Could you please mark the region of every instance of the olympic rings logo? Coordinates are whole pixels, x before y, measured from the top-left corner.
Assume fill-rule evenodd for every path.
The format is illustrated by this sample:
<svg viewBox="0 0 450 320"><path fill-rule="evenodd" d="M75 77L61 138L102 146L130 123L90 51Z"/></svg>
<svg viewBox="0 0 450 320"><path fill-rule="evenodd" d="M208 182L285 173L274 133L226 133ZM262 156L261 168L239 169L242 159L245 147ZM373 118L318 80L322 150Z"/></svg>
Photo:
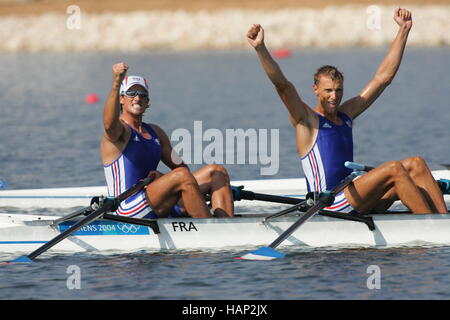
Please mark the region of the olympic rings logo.
<svg viewBox="0 0 450 320"><path fill-rule="evenodd" d="M135 225L131 224L118 224L117 227L121 232L126 234L129 233L136 233L139 231L140 227L140 226Z"/></svg>

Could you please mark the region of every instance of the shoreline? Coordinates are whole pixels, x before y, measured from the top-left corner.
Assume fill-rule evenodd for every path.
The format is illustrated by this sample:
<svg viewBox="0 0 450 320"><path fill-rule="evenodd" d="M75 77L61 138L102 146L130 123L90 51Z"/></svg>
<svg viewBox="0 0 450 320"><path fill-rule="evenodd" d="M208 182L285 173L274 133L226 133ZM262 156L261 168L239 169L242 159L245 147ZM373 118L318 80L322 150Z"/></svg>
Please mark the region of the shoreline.
<svg viewBox="0 0 450 320"><path fill-rule="evenodd" d="M397 33L398 27L392 19L396 6L384 6L346 5L344 6L329 6L317 9L307 8L268 10L223 9L211 12L207 11L132 11L124 13L86 13L79 9L64 14L48 13L36 16L5 16L0 19L0 53L32 52L129 52L152 51L238 50L248 48L246 32L253 23L260 23L266 31L267 42L271 49L284 48L321 48L376 47L389 45ZM407 46L434 47L450 46L450 19L450 5L442 6L408 6L413 14L413 25Z"/></svg>
<svg viewBox="0 0 450 320"><path fill-rule="evenodd" d="M372 5L383 6L419 6L450 5L450 0L433 0L425 2L420 0L333 0L231 0L133 0L126 1L116 0L101 1L77 0L74 4L74 0L0 0L0 16L6 16L10 15L21 16L34 16L49 13L54 13L65 14L69 6L76 5L85 13L95 14L108 13L128 13L134 11L142 11L146 12L151 11L177 11L196 12L200 11L213 12L226 9L229 10L274 10L307 8L314 9L322 9L328 6L343 6L354 5L367 7Z"/></svg>

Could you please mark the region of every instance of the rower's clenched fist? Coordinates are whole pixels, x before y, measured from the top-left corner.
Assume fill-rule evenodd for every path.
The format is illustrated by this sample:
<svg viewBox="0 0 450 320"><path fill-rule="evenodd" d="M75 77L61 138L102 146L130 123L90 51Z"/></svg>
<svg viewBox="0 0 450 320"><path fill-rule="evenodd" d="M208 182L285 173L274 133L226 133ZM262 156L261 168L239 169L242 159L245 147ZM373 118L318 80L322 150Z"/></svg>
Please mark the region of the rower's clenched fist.
<svg viewBox="0 0 450 320"><path fill-rule="evenodd" d="M409 10L400 8L395 9L394 18L395 21L400 27L405 26L408 30L411 29L412 25L412 14Z"/></svg>
<svg viewBox="0 0 450 320"><path fill-rule="evenodd" d="M156 170L152 171L150 171L147 177L148 177L153 181L157 180L158 179L164 175L164 174Z"/></svg>
<svg viewBox="0 0 450 320"><path fill-rule="evenodd" d="M255 48L261 45L264 41L264 31L260 24L254 24L249 30L247 33L247 39L250 44Z"/></svg>
<svg viewBox="0 0 450 320"><path fill-rule="evenodd" d="M112 67L112 69L114 80L118 82L119 83L121 83L125 76L128 69L128 67L125 63L121 62L120 63L114 64Z"/></svg>

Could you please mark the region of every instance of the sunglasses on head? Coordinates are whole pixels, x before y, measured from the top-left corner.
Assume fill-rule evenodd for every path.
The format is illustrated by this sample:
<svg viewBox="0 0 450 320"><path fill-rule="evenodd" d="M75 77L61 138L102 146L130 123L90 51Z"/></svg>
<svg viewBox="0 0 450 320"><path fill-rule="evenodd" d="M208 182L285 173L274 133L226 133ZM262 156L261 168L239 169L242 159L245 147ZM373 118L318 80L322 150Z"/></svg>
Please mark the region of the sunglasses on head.
<svg viewBox="0 0 450 320"><path fill-rule="evenodd" d="M125 93L126 96L129 97L136 97L138 94L140 98L148 98L148 93L146 91L136 90L127 90Z"/></svg>

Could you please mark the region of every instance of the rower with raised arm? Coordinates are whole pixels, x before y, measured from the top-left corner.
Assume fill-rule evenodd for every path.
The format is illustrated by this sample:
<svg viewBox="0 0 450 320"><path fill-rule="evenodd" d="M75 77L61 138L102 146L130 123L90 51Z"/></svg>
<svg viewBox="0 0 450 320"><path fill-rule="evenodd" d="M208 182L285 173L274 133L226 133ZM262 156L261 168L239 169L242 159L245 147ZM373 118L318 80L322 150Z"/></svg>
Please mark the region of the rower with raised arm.
<svg viewBox="0 0 450 320"><path fill-rule="evenodd" d="M128 66L124 63L117 63L112 66L113 78L112 88L106 101L103 114L104 132L101 142L100 151L110 196L116 196L140 180L150 176L154 180L143 190L121 203L116 213L125 216L139 218L178 217L186 214L196 218L206 218L212 216L210 211L204 200L204 195L210 194L212 210L215 216L222 217L234 216L234 208L228 173L221 165L208 165L193 173L189 169L173 150L168 137L164 131L156 124L143 122L143 114L150 106L148 81L144 78L139 76L126 76ZM160 160L172 170L165 175L156 170Z"/></svg>
<svg viewBox="0 0 450 320"><path fill-rule="evenodd" d="M317 97L317 104L313 109L303 101L294 85L286 78L266 47L264 41L264 29L258 24L253 25L247 33L248 42L254 48L267 75L274 85L290 116L290 120L296 131L297 148L308 185L309 191L320 192L334 188L350 172L344 166L344 161L353 161L353 148L352 125L353 120L370 107L392 81L400 65L412 23L411 11L399 8L394 12L394 20L399 26L398 32L387 54L371 80L358 95L342 103L344 78L342 74L336 67L327 65L319 68L314 76L313 90ZM396 200L400 200L414 213L448 213L445 202L437 184L424 160L419 157L411 157L398 161L388 161L355 180L336 196L335 203L324 209L333 211L366 213L373 212L385 212Z"/></svg>

